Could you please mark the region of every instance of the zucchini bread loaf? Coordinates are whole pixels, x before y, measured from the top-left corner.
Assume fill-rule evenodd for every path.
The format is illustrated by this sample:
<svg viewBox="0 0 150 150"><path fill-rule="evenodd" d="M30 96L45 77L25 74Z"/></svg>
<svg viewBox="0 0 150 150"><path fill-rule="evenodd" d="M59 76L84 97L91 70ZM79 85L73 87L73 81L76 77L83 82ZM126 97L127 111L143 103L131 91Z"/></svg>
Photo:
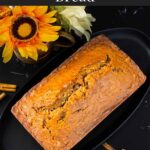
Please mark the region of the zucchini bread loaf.
<svg viewBox="0 0 150 150"><path fill-rule="evenodd" d="M142 85L146 78L139 68L131 59L106 37L104 35L100 35L89 42L82 47L63 63L22 97L12 108L12 112L14 115L26 129L41 145L46 150L69 150L91 131L95 127L101 122L117 107L122 103Z"/></svg>

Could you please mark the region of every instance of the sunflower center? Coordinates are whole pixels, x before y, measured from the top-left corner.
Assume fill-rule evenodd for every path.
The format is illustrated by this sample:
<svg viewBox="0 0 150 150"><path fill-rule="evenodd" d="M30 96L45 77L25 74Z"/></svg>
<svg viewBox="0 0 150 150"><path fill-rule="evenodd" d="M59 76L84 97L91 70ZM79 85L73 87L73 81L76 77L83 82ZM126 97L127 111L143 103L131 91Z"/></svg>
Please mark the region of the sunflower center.
<svg viewBox="0 0 150 150"><path fill-rule="evenodd" d="M21 16L19 17L13 22L11 30L12 32L12 34L16 39L24 41L25 40L29 40L35 36L37 32L37 22L32 18L28 16Z"/></svg>
<svg viewBox="0 0 150 150"><path fill-rule="evenodd" d="M25 23L21 24L18 28L18 34L22 37L26 37L30 35L32 31L32 29L31 25L27 23Z"/></svg>

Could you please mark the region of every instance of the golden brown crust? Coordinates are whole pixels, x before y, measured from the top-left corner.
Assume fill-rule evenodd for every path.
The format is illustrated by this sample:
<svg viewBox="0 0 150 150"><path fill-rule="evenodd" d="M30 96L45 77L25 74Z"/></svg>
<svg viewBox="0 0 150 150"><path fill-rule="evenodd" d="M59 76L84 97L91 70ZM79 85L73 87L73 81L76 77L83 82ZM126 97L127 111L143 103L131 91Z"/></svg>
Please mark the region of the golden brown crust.
<svg viewBox="0 0 150 150"><path fill-rule="evenodd" d="M139 68L131 59L106 37L104 35L100 35L89 42L82 47L62 64L27 93L23 97L12 109L12 112L19 121L38 142L47 150L69 150L91 131L96 126L104 119L117 107L122 103L143 84L146 78Z"/></svg>

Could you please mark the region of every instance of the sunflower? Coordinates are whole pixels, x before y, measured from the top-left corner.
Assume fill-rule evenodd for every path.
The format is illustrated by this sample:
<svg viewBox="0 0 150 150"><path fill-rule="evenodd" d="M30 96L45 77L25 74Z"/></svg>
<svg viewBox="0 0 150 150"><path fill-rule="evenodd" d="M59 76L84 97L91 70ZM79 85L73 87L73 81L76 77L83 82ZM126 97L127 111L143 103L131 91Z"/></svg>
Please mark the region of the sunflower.
<svg viewBox="0 0 150 150"><path fill-rule="evenodd" d="M13 8L12 9L12 15L4 17L4 18L0 20L0 45L3 45L4 47L2 55L3 59L3 62L6 63L12 58L13 52L17 49L21 56L25 58L30 58L36 61L38 60L38 51L48 52L48 45L47 43L55 41L59 38L58 30L59 31L61 27L59 26L53 26L52 24L56 22L57 19L54 17L56 13L55 9L52 11L48 11L48 6L17 6Z"/></svg>

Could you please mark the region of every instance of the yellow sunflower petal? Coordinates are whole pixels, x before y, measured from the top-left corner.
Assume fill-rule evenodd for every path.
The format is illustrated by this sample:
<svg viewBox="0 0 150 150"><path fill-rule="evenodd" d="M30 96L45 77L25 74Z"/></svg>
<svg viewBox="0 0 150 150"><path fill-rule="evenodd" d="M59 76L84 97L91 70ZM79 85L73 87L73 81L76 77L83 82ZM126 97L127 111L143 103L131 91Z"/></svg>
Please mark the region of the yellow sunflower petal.
<svg viewBox="0 0 150 150"><path fill-rule="evenodd" d="M3 62L6 63L9 61L10 61L11 57L12 59L13 51L13 47L14 49L12 42L10 41L8 41L5 45L2 55L3 59Z"/></svg>
<svg viewBox="0 0 150 150"><path fill-rule="evenodd" d="M34 11L35 15L38 17L42 16L43 15L47 12L48 8L48 6L37 6L35 10Z"/></svg>
<svg viewBox="0 0 150 150"><path fill-rule="evenodd" d="M6 17L0 20L0 33L2 33L4 31L8 30L8 27L11 25L12 17L8 16L10 17Z"/></svg>
<svg viewBox="0 0 150 150"><path fill-rule="evenodd" d="M44 32L49 34L56 35L54 34L58 35L58 32L53 31L46 28L39 29L40 32Z"/></svg>
<svg viewBox="0 0 150 150"><path fill-rule="evenodd" d="M53 23L57 21L57 19L55 18L43 17L41 19L42 22L49 23Z"/></svg>
<svg viewBox="0 0 150 150"><path fill-rule="evenodd" d="M47 23L53 23L57 21L57 19L52 17L56 14L57 11L53 10L55 11L50 11L50 12L44 15L40 18L41 21Z"/></svg>
<svg viewBox="0 0 150 150"><path fill-rule="evenodd" d="M22 10L20 6L15 6L13 9L13 13L14 15L18 15L22 13Z"/></svg>
<svg viewBox="0 0 150 150"><path fill-rule="evenodd" d="M53 26L49 24L44 24L40 22L39 25L39 31L43 32L47 32L51 34L57 34L59 33L55 31L58 31L62 28L59 26Z"/></svg>
<svg viewBox="0 0 150 150"><path fill-rule="evenodd" d="M1 43L8 41L9 37L9 31L7 31L0 34L0 42L3 42Z"/></svg>
<svg viewBox="0 0 150 150"><path fill-rule="evenodd" d="M0 47L2 47L5 43L6 42L0 41Z"/></svg>
<svg viewBox="0 0 150 150"><path fill-rule="evenodd" d="M43 16L48 17L50 18L54 16L57 12L58 11L55 10L51 11Z"/></svg>
<svg viewBox="0 0 150 150"><path fill-rule="evenodd" d="M13 54L13 50L12 53L10 55L3 58L3 63L8 63L11 59Z"/></svg>
<svg viewBox="0 0 150 150"><path fill-rule="evenodd" d="M25 12L31 12L35 10L37 6L21 6L22 10Z"/></svg>
<svg viewBox="0 0 150 150"><path fill-rule="evenodd" d="M39 22L39 30L42 30L47 32L48 31L54 32L54 34L58 32L55 32L55 29L57 31L61 29L61 26L54 26L50 24L41 22ZM53 27L54 27L54 28L53 29Z"/></svg>
<svg viewBox="0 0 150 150"><path fill-rule="evenodd" d="M40 32L39 35L39 36L41 40L41 41L45 42L49 42L56 41L59 37L59 35L50 35L52 34L44 33Z"/></svg>
<svg viewBox="0 0 150 150"><path fill-rule="evenodd" d="M9 40L8 43L7 41L3 50L2 57L4 57L8 55L10 54L8 53L12 52L9 50L13 49L13 45Z"/></svg>
<svg viewBox="0 0 150 150"><path fill-rule="evenodd" d="M26 48L24 47L18 47L18 50L21 56L25 58L28 58L27 51L26 53Z"/></svg>
<svg viewBox="0 0 150 150"><path fill-rule="evenodd" d="M55 31L59 31L61 28L61 26L51 26L51 28L50 26L51 30Z"/></svg>
<svg viewBox="0 0 150 150"><path fill-rule="evenodd" d="M39 25L39 30L44 30L51 31L57 33L57 30L58 32L61 28L61 26L53 26L49 24L44 24L40 22Z"/></svg>
<svg viewBox="0 0 150 150"><path fill-rule="evenodd" d="M29 53L28 53L30 58L31 58L36 61L38 60L38 53L36 47L32 46L28 46L27 49Z"/></svg>
<svg viewBox="0 0 150 150"><path fill-rule="evenodd" d="M36 45L37 49L43 51L43 52L47 52L48 50L48 45L43 43L40 43Z"/></svg>

